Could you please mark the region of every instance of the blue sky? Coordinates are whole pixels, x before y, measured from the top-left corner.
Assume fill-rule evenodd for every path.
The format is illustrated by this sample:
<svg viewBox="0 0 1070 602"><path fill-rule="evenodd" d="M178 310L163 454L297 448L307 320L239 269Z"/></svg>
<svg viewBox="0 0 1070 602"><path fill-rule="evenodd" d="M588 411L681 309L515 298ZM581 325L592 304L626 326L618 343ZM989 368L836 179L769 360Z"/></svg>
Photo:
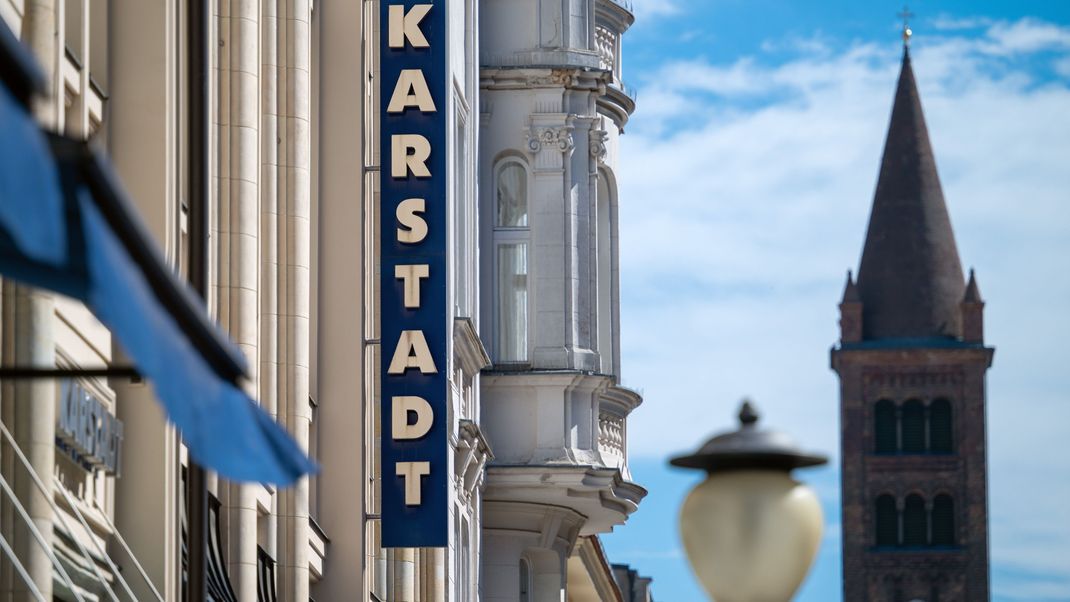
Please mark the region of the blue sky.
<svg viewBox="0 0 1070 602"><path fill-rule="evenodd" d="M816 488L826 510L826 538L798 601L839 601L838 388L827 354L837 337L837 306L847 269L857 269L901 55L897 2L766 0L636 0L637 23L625 37L625 80L638 91L639 106L622 141L621 179L623 380L646 397L628 424L633 476L652 491L627 526L603 539L613 562L627 562L654 578L655 598L664 602L704 601L682 554L676 530L676 510L698 476L668 469L666 459L731 426L741 396L753 396L769 425L790 431L804 446L829 453L833 466L799 474ZM1070 278L1066 267L1070 257L1070 1L912 2L914 67L964 268L974 267L986 302L986 340L998 350L988 377L989 500L993 598L998 601L1070 601L1070 345Z"/></svg>

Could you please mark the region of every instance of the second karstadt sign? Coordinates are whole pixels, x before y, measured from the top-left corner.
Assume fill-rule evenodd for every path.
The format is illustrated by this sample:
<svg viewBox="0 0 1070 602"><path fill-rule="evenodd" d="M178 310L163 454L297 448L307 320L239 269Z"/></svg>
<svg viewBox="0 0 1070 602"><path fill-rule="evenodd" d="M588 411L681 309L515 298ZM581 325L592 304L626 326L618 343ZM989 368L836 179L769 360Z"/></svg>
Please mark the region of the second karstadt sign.
<svg viewBox="0 0 1070 602"><path fill-rule="evenodd" d="M380 58L381 190L380 221L382 379L381 384L381 547L445 547L448 543L447 341L448 331L447 281L446 140L446 2L381 0Z"/></svg>

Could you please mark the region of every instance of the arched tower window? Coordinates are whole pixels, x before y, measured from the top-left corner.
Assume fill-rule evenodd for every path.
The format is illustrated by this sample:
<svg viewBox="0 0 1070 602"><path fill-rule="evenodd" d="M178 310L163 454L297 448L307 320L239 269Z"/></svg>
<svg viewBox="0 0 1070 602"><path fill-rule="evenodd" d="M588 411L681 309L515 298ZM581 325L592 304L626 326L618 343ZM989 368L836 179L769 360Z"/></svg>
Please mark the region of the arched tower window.
<svg viewBox="0 0 1070 602"><path fill-rule="evenodd" d="M931 516L932 530L932 546L955 546L954 503L950 495L941 494L934 499Z"/></svg>
<svg viewBox="0 0 1070 602"><path fill-rule="evenodd" d="M953 449L952 428L952 410L950 402L945 399L936 399L930 406L930 452L935 453L952 453Z"/></svg>
<svg viewBox="0 0 1070 602"><path fill-rule="evenodd" d="M903 515L903 536L902 545L911 547L927 545L927 533L928 529L925 502L921 496L914 494L906 498Z"/></svg>
<svg viewBox="0 0 1070 602"><path fill-rule="evenodd" d="M898 532L898 514L896 506L896 502L893 496L885 494L878 497L876 501L876 546L897 546L899 541Z"/></svg>
<svg viewBox="0 0 1070 602"><path fill-rule="evenodd" d="M531 602L531 583L530 566L527 560L522 558L519 564L519 602Z"/></svg>
<svg viewBox="0 0 1070 602"><path fill-rule="evenodd" d="M902 452L914 454L926 452L926 441L925 408L919 400L910 400L902 405Z"/></svg>
<svg viewBox="0 0 1070 602"><path fill-rule="evenodd" d="M518 160L509 158L502 161L495 171L495 189L494 255L496 280L495 319L497 330L495 350L495 361L502 363L515 363L528 361L529 294L528 281L529 257L529 233L528 174L526 166Z"/></svg>
<svg viewBox="0 0 1070 602"><path fill-rule="evenodd" d="M875 452L887 454L898 452L897 437L897 428L896 409L894 403L888 400L881 400L876 404L874 414L874 426Z"/></svg>

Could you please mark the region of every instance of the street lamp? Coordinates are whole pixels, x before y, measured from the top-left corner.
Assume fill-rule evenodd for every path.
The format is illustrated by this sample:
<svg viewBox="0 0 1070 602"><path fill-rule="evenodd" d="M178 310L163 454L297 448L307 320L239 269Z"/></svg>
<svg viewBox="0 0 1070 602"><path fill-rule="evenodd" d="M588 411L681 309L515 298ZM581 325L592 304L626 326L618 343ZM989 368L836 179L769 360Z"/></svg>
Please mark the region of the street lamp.
<svg viewBox="0 0 1070 602"><path fill-rule="evenodd" d="M713 600L720 602L788 602L806 575L818 548L822 533L822 514L819 502L811 489L793 479L790 474L792 469L826 464L825 455L803 453L788 435L757 428L758 415L749 401L744 400L739 414L740 430L714 436L695 453L674 458L670 461L673 466L706 470L708 477L690 492L680 514L681 535L692 568Z"/></svg>

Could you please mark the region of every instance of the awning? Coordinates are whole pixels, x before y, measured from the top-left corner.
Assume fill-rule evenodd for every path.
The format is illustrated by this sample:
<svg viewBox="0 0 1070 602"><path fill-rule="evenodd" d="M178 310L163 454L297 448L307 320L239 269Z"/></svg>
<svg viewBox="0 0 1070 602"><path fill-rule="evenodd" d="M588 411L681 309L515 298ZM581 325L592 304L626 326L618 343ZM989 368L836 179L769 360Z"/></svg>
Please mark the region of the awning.
<svg viewBox="0 0 1070 602"><path fill-rule="evenodd" d="M0 72L5 85L0 87L0 239L0 274L27 284L56 291L84 302L111 331L143 376L152 383L169 419L179 430L193 460L229 479L287 485L316 468L285 430L244 393L238 384L245 373L245 361L239 350L211 324L195 297L167 266L106 159L86 143L43 133L27 112L28 91L41 84L34 65L6 26L0 26Z"/></svg>

